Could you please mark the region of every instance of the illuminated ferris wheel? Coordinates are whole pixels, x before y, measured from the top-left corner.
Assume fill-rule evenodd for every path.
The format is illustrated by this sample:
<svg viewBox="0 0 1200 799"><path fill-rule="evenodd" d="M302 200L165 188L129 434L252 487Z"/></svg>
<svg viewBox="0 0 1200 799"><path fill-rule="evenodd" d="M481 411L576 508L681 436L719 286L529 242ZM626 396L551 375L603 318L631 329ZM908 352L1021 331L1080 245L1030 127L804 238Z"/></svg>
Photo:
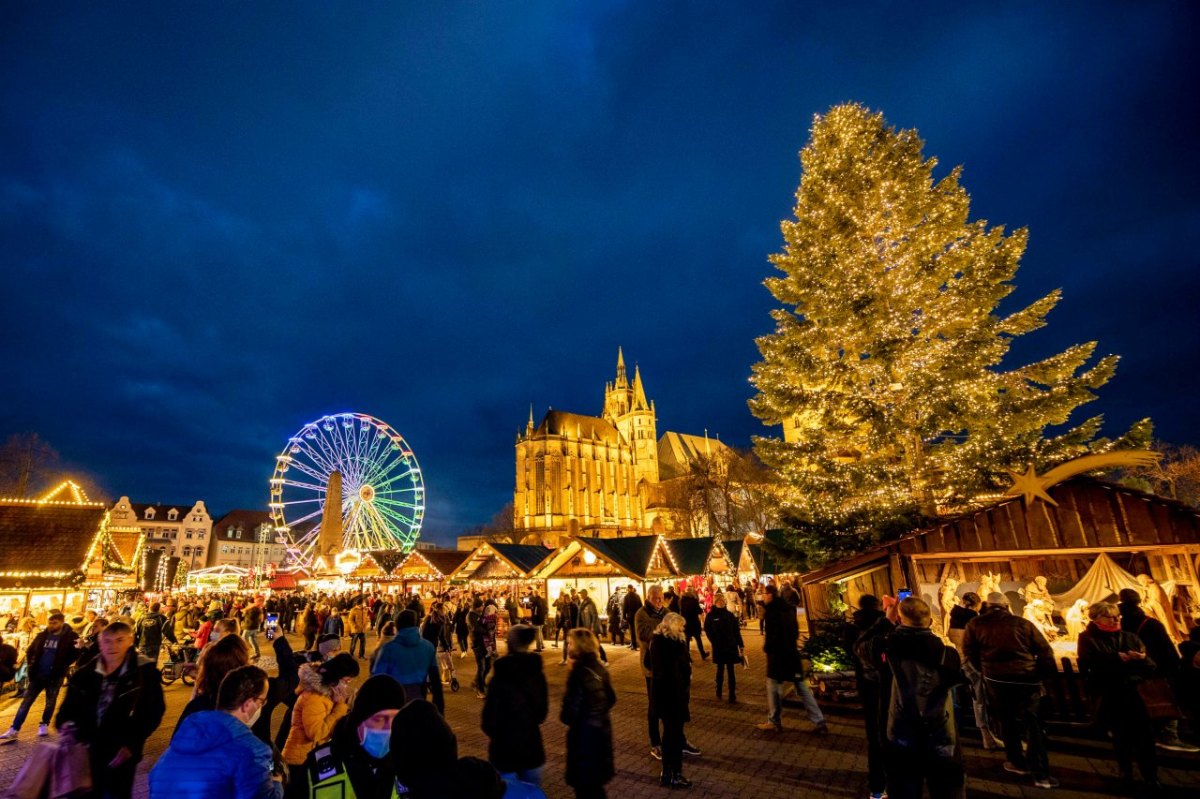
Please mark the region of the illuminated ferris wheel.
<svg viewBox="0 0 1200 799"><path fill-rule="evenodd" d="M366 414L344 413L323 417L304 426L277 456L275 470L270 482L270 509L276 531L287 546L290 562L308 566L335 545L338 551L411 550L418 538L425 507L424 485L420 469L412 449L398 432L382 421Z"/></svg>

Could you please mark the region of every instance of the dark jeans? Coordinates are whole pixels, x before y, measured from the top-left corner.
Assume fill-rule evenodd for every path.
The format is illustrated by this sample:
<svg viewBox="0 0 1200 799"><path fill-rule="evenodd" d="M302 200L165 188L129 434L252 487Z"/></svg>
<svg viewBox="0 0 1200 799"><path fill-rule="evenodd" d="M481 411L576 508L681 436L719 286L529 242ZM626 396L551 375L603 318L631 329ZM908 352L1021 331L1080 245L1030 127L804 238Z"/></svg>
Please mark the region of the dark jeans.
<svg viewBox="0 0 1200 799"><path fill-rule="evenodd" d="M674 719L663 719L662 748L662 758L663 770L672 773L682 773L683 746L685 741L683 728L684 722Z"/></svg>
<svg viewBox="0 0 1200 799"><path fill-rule="evenodd" d="M1047 741L1041 710L1042 684L1026 684L999 682L985 678L989 710L992 718L998 718L1008 761L1018 767L1030 771L1036 780L1049 776ZM1022 751L1022 740L1027 743L1027 751Z"/></svg>
<svg viewBox="0 0 1200 799"><path fill-rule="evenodd" d="M310 782L308 769L305 764L288 766L288 783L285 788L284 799L308 799L310 792Z"/></svg>
<svg viewBox="0 0 1200 799"><path fill-rule="evenodd" d="M132 795L137 766L137 761L128 762L114 769L108 765L114 755L106 752L98 758L92 757L93 791L88 795L89 799L131 799Z"/></svg>
<svg viewBox="0 0 1200 799"><path fill-rule="evenodd" d="M610 618L609 626L610 638L610 643L614 645L624 645L625 641L625 636L623 628L619 621L615 622Z"/></svg>
<svg viewBox="0 0 1200 799"><path fill-rule="evenodd" d="M939 756L930 751L918 748L897 747L889 745L887 749L887 791L890 799L922 799L923 787L927 785L930 799L962 799L966 796L964 769L960 759Z"/></svg>
<svg viewBox="0 0 1200 799"><path fill-rule="evenodd" d="M647 714L649 737L651 746L662 746L663 740L659 731L659 721L653 704L652 683L652 677L646 677L645 679L647 694Z"/></svg>
<svg viewBox="0 0 1200 799"><path fill-rule="evenodd" d="M31 707L40 692L45 692L45 707L42 714L42 724L49 724L54 714L58 694L61 687L61 680L45 681L35 677L31 677L25 690L22 702L11 725L13 729L19 730L25 721Z"/></svg>
<svg viewBox="0 0 1200 799"><path fill-rule="evenodd" d="M591 785L584 787L579 787L575 788L575 795L576 799L606 799L607 795L603 785Z"/></svg>
<svg viewBox="0 0 1200 799"><path fill-rule="evenodd" d="M486 689L486 679L491 667L491 657L485 652L474 650L477 668L475 683L478 692L483 693Z"/></svg>
<svg viewBox="0 0 1200 799"><path fill-rule="evenodd" d="M1143 781L1157 781L1157 760L1155 727L1148 716L1144 704L1132 686L1122 686L1105 692L1099 707L1098 718L1101 725L1112 733L1112 740L1119 769L1123 776L1132 776L1133 761L1137 762Z"/></svg>
<svg viewBox="0 0 1200 799"><path fill-rule="evenodd" d="M716 663L716 689L718 697L721 695L723 688L723 680L726 670L728 673L729 697L731 701L736 698L736 687L735 664L731 663Z"/></svg>
<svg viewBox="0 0 1200 799"><path fill-rule="evenodd" d="M702 658L708 658L704 648L703 641L701 633L697 631L698 632L686 632L685 636L690 649L690 643L693 638L695 639L697 645L698 651Z"/></svg>
<svg viewBox="0 0 1200 799"><path fill-rule="evenodd" d="M318 633L305 631L303 634L304 636L304 651L311 651L315 643Z"/></svg>
<svg viewBox="0 0 1200 799"><path fill-rule="evenodd" d="M867 742L868 784L870 793L883 793L888 787L886 765L886 757L883 744L883 736L886 725L886 711L881 704L879 685L878 681L860 680L858 685L860 698L864 711L864 718Z"/></svg>
<svg viewBox="0 0 1200 799"><path fill-rule="evenodd" d="M354 633L350 635L349 649L349 653L352 657L355 653L355 644L358 644L359 651L361 656L365 657L366 634L361 632L359 633Z"/></svg>

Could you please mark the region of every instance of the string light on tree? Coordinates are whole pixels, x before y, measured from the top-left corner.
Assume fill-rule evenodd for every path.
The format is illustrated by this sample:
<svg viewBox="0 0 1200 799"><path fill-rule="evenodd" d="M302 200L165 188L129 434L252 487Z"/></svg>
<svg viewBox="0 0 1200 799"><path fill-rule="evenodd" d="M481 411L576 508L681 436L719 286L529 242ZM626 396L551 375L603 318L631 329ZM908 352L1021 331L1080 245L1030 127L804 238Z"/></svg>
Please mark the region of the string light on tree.
<svg viewBox="0 0 1200 799"><path fill-rule="evenodd" d="M885 526L969 506L978 496L1008 487L1007 469L1050 466L1089 452L1147 443L1151 425L1144 419L1117 442L1097 440L1103 418L1096 416L1063 430L1075 409L1090 401L1115 372L1116 355L1093 360L1096 342L1079 344L1030 365L1013 366L1004 361L1014 338L1039 329L1061 296L1058 289L1012 313L1000 313L997 306L1015 289L1012 282L1028 239L1024 228L1010 233L969 217L969 196L960 184L961 167L935 180L936 159L925 157L916 131L898 131L860 104L844 104L815 119L810 139L801 154L802 172L793 219L783 222L784 250L770 259L781 274L764 281L781 306L772 312L777 328L757 341L762 360L753 367L751 411L769 425L784 425L784 439L757 438L756 453L780 473L796 526L814 533L810 545L832 556L863 547Z"/></svg>

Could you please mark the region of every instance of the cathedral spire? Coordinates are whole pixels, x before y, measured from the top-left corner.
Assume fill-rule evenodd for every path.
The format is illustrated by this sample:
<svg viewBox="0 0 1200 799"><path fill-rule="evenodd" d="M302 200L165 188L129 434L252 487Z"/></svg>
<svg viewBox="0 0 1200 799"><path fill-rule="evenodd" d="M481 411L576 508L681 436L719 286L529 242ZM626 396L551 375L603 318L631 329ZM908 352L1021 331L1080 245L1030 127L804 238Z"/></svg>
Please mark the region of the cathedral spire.
<svg viewBox="0 0 1200 799"><path fill-rule="evenodd" d="M650 406L647 400L642 380L640 374L640 367L635 363L635 372L633 384L634 397L633 398L633 410L649 410Z"/></svg>
<svg viewBox="0 0 1200 799"><path fill-rule="evenodd" d="M529 415L526 429L527 433L531 435L533 433L534 429L533 403L531 401Z"/></svg>
<svg viewBox="0 0 1200 799"><path fill-rule="evenodd" d="M627 384L626 366L624 360L622 347L618 346L618 352L617 371L616 384L619 386L623 386Z"/></svg>

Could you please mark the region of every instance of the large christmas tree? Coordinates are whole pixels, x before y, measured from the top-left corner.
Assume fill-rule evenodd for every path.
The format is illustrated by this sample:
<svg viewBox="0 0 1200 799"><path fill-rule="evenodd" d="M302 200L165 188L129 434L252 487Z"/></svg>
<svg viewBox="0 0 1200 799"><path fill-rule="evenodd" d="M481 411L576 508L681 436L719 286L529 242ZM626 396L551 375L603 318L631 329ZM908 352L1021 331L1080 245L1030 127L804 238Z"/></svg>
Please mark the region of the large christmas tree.
<svg viewBox="0 0 1200 799"><path fill-rule="evenodd" d="M1113 376L1118 358L1110 355L1091 362L1096 342L1082 343L1036 363L1014 367L1003 362L1014 338L1040 328L1061 296L1057 290L1018 311L1001 315L996 309L1009 292L1028 238L1024 228L1010 233L969 217L969 196L959 183L960 167L935 181L936 159L924 157L917 132L891 129L881 115L857 104L844 104L817 118L804 151L794 219L783 222L784 251L770 258L783 275L766 279L765 285L783 306L773 311L776 331L757 340L762 360L754 366L752 412L767 424L784 426L784 439L757 438L756 453L783 478L794 525L811 532L810 544L828 557L866 545L890 526L908 524L923 515L952 512L1008 484L1006 469L1041 468L1114 443L1098 440L1100 415L1067 428L1069 416ZM1149 423L1144 420L1122 440L1148 441Z"/></svg>

